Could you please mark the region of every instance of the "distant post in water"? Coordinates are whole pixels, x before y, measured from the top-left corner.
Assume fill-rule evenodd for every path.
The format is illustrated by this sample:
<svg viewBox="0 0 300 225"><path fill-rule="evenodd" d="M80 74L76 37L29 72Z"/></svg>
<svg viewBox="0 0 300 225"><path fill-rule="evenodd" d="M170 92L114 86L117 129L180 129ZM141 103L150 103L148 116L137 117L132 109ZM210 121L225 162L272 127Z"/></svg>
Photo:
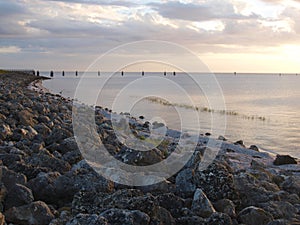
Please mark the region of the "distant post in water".
<svg viewBox="0 0 300 225"><path fill-rule="evenodd" d="M54 72L52 71L50 71L50 77L53 77L54 76Z"/></svg>
<svg viewBox="0 0 300 225"><path fill-rule="evenodd" d="M143 72L145 71L142 71L142 75L143 77L145 73Z"/></svg>
<svg viewBox="0 0 300 225"><path fill-rule="evenodd" d="M65 72L63 70L62 72L62 76L65 76Z"/></svg>
<svg viewBox="0 0 300 225"><path fill-rule="evenodd" d="M121 75L124 76L124 71L121 71Z"/></svg>
<svg viewBox="0 0 300 225"><path fill-rule="evenodd" d="M176 76L176 72L174 70L173 75L174 76Z"/></svg>
<svg viewBox="0 0 300 225"><path fill-rule="evenodd" d="M166 70L164 73L164 76L166 76Z"/></svg>
<svg viewBox="0 0 300 225"><path fill-rule="evenodd" d="M100 76L100 71L98 71L98 76Z"/></svg>
<svg viewBox="0 0 300 225"><path fill-rule="evenodd" d="M75 75L78 76L78 71L77 72L76 70Z"/></svg>

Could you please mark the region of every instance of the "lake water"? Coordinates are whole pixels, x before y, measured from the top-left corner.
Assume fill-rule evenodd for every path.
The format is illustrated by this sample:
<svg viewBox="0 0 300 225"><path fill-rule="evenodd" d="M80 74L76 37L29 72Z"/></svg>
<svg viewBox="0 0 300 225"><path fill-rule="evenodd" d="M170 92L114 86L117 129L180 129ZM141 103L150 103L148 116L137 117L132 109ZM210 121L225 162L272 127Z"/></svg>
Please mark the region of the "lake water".
<svg viewBox="0 0 300 225"><path fill-rule="evenodd" d="M144 116L145 120L163 122L170 128L187 130L191 132L198 131L203 134L209 132L216 137L223 135L231 141L243 140L247 146L254 144L263 150L283 154L290 154L299 158L300 154L298 150L300 146L300 75L292 74L281 75L277 74L217 74L195 74L189 75L178 72L175 77L172 73L145 73L143 77L140 73L125 73L123 77L120 73L113 74L103 72L99 77L97 72L86 74L84 80L82 72L76 77L74 72L66 72L64 77L60 72L56 72L53 79L42 82L45 87L55 93L59 93L66 97L76 98L80 101L93 105L99 105L112 109L117 112L128 112L135 117ZM40 73L48 77L50 72Z"/></svg>

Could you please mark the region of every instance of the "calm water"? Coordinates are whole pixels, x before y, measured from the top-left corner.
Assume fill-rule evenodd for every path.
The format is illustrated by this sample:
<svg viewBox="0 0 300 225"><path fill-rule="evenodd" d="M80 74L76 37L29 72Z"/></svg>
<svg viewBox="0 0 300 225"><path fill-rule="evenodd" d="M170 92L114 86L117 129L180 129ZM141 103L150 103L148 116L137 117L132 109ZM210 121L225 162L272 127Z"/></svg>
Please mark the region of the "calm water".
<svg viewBox="0 0 300 225"><path fill-rule="evenodd" d="M77 78L74 73L67 72L64 77L59 73L55 73L54 78L43 82L44 86L53 92L62 94L67 97L76 98L81 101L93 105L99 105L110 108L117 112L129 112L136 117L143 115L146 120L164 122L169 128L180 129L191 131L210 132L215 136L223 135L232 141L243 139L246 145L254 144L267 151L290 154L296 157L300 157L298 149L300 145L300 117L299 113L300 107L300 76L293 75L263 74L216 74L215 79L213 75L198 74L189 75L179 73L174 76L169 72L165 77L163 73L145 73L145 77L138 73L127 73L123 76L119 73L110 77L109 74L103 73L99 76L95 73L89 73L86 79L81 79L82 73ZM42 73L43 76L50 73Z"/></svg>

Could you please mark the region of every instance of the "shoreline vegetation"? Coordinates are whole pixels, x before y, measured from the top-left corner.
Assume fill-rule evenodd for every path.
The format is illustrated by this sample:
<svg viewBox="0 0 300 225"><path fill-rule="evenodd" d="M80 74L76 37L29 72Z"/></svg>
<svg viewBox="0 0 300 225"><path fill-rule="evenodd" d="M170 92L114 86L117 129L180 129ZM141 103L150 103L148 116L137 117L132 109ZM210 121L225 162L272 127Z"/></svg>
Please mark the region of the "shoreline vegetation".
<svg viewBox="0 0 300 225"><path fill-rule="evenodd" d="M152 225L199 225L233 225L237 224L256 225L277 225L300 224L300 171L299 160L289 156L273 155L261 151L254 145L246 147L242 141L231 142L222 137L213 140L208 136L199 136L193 155L182 169L171 177L155 185L137 187L121 185L106 179L98 174L86 163L75 141L72 124L72 100L47 92L39 83L43 78L19 72L0 71L0 187L0 224L31 225L135 225L139 224ZM121 162L135 166L147 166L160 162L172 154L179 140L180 133L167 129L167 135L159 145L147 152L135 151L117 140L110 118L111 112L98 106L94 108L98 134L109 153ZM142 123L130 116L130 129L134 135L142 140L148 140L150 123ZM212 163L205 170L199 170L206 155L213 151L210 141L221 147ZM158 145L155 141L149 144ZM122 127L121 121L117 123Z"/></svg>
<svg viewBox="0 0 300 225"><path fill-rule="evenodd" d="M188 109L194 110L198 112L216 113L222 115L238 116L244 119L251 120L255 120L266 121L266 117L257 115L247 115L239 113L235 111L229 110L221 110L213 109L206 107L196 106L185 104L176 103L172 103L166 100L160 98L154 97L147 97L146 99L151 102L159 104L166 106L173 106Z"/></svg>

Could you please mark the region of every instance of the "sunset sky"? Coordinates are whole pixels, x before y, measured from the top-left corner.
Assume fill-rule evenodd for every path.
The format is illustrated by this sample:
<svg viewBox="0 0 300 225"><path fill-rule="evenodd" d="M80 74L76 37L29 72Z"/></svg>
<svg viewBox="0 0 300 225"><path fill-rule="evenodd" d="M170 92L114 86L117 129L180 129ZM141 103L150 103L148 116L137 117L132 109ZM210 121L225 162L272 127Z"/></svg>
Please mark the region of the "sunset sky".
<svg viewBox="0 0 300 225"><path fill-rule="evenodd" d="M184 46L194 52L214 72L257 72L300 73L300 0L195 0L177 1L135 0L131 1L85 0L0 0L0 68L23 68L45 70L85 70L97 57L113 48L130 42L150 39L168 41ZM122 54L129 57L133 54L129 51ZM103 65L104 70L109 70L109 65Z"/></svg>

